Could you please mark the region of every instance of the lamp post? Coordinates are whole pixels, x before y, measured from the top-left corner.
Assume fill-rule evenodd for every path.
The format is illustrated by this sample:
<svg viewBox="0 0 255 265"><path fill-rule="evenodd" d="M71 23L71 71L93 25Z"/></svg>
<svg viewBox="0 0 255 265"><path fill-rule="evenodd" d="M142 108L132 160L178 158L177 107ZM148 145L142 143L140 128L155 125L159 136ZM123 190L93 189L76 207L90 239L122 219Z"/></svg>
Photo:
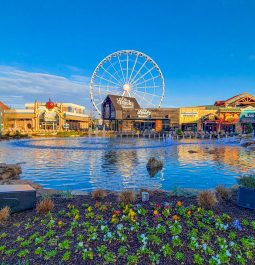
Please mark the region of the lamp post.
<svg viewBox="0 0 255 265"><path fill-rule="evenodd" d="M0 108L0 137L2 137L2 111Z"/></svg>

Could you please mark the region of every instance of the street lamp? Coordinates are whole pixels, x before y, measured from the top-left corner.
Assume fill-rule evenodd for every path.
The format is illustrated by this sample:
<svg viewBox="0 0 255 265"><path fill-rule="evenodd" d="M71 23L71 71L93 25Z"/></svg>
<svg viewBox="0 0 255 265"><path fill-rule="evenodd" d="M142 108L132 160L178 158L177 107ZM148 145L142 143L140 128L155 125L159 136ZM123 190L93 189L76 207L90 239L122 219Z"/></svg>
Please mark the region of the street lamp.
<svg viewBox="0 0 255 265"><path fill-rule="evenodd" d="M2 137L2 111L0 108L0 137Z"/></svg>

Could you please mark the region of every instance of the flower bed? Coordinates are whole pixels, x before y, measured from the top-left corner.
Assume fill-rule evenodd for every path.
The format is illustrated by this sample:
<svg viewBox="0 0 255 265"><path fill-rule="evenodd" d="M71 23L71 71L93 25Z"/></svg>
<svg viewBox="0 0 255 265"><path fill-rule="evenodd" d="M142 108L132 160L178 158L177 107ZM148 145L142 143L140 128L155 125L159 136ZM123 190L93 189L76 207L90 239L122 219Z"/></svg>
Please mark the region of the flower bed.
<svg viewBox="0 0 255 265"><path fill-rule="evenodd" d="M170 197L165 194L154 194L149 202L143 204L138 197L136 204L126 205L118 203L115 195L109 195L101 201L95 201L89 196L77 196L69 200L54 198L55 207L53 212L46 215L38 215L34 210L21 213L13 214L8 222L0 225L0 260L6 264L20 264L26 261L30 264L202 264L254 264L255 256L255 223L254 212L239 209L229 202L229 213L224 212L224 203L214 211L201 209L197 206L194 199Z"/></svg>

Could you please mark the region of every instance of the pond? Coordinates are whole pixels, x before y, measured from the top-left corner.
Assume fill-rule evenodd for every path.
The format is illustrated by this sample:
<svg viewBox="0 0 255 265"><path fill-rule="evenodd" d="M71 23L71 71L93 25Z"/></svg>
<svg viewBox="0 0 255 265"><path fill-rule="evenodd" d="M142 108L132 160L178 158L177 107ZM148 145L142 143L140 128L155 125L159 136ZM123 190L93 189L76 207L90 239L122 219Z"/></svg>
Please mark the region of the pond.
<svg viewBox="0 0 255 265"><path fill-rule="evenodd" d="M167 190L178 188L187 188L204 189L213 188L221 184L229 187L235 184L239 175L255 167L255 152L250 152L236 144L213 140L198 140L186 139L178 141L140 138L107 138L90 137L86 138L48 138L5 141L0 142L0 163L21 163L23 172L20 178L31 180L40 184L45 188L64 190L76 190L89 191L99 188L114 190L121 190L127 188L138 189L142 187L152 189L157 188ZM164 168L153 177L147 172L146 165L148 160L151 156L161 159L164 163Z"/></svg>

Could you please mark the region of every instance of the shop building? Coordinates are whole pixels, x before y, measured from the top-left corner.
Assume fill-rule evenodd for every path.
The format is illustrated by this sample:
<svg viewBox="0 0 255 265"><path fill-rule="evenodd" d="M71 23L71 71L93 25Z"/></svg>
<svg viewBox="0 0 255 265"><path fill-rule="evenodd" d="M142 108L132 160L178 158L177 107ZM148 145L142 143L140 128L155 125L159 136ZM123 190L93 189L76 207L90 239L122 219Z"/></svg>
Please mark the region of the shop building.
<svg viewBox="0 0 255 265"><path fill-rule="evenodd" d="M138 131L140 132L148 130L157 132L164 131L169 131L171 122L170 121L170 114L169 109L154 108L150 108L146 109L140 107L136 99L131 97L118 96L114 95L108 95L102 104L102 116L106 129L110 129L116 131L130 132L131 131Z"/></svg>
<svg viewBox="0 0 255 265"><path fill-rule="evenodd" d="M85 114L85 107L71 103L55 103L50 100L46 103L40 102L25 104L25 109L7 109L3 111L2 119L4 132L13 131L17 131L29 133L38 132L58 131L69 130L84 130L89 128L91 122L91 118Z"/></svg>

